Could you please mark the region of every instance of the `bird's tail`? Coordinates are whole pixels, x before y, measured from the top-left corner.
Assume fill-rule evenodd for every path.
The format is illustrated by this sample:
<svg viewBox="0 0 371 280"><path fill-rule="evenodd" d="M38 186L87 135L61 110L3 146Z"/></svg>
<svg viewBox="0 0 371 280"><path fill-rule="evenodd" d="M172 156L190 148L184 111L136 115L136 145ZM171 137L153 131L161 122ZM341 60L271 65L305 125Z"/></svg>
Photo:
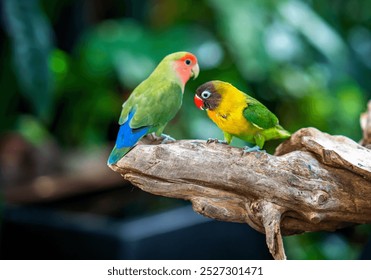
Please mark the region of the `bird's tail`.
<svg viewBox="0 0 371 280"><path fill-rule="evenodd" d="M265 140L280 139L285 139L290 137L291 135L290 133L281 126L280 125L276 125L275 127L268 129L262 131L261 134L264 136Z"/></svg>
<svg viewBox="0 0 371 280"><path fill-rule="evenodd" d="M150 127L146 126L141 127L137 128L131 128L130 123L133 117L135 112L131 111L128 116L127 120L120 126L117 137L115 145L108 159L107 164L111 165L116 163L131 150L140 139L149 132Z"/></svg>
<svg viewBox="0 0 371 280"><path fill-rule="evenodd" d="M111 165L116 163L130 151L132 147L129 147L117 148L116 144L115 146L111 152L111 153L108 159L107 164L107 165Z"/></svg>
<svg viewBox="0 0 371 280"><path fill-rule="evenodd" d="M280 125L277 125L276 128L277 128L278 138L281 139L285 139L290 137L291 135L291 133L290 133L286 130Z"/></svg>

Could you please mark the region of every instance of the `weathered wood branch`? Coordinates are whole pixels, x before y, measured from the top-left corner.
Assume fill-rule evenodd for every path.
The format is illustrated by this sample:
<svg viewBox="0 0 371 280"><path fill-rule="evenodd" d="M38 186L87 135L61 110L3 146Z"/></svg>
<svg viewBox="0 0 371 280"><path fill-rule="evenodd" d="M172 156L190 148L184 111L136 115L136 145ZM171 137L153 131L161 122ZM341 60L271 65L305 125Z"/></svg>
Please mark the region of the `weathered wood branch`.
<svg viewBox="0 0 371 280"><path fill-rule="evenodd" d="M371 150L370 150L343 136L332 136L313 128L304 128L293 134L291 138L277 148L275 155L259 152L244 154L240 148L197 140L182 140L170 144L150 145L138 145L116 164L110 167L132 183L145 191L158 195L190 200L195 211L205 216L224 221L246 223L255 229L266 234L266 241L271 253L275 259L286 259L281 235L289 235L311 231L333 231L351 224L371 223Z"/></svg>
<svg viewBox="0 0 371 280"><path fill-rule="evenodd" d="M363 138L361 141L361 145L370 148L371 146L371 99L369 102L368 100L367 110L362 115L361 113L360 121L361 127L363 131Z"/></svg>

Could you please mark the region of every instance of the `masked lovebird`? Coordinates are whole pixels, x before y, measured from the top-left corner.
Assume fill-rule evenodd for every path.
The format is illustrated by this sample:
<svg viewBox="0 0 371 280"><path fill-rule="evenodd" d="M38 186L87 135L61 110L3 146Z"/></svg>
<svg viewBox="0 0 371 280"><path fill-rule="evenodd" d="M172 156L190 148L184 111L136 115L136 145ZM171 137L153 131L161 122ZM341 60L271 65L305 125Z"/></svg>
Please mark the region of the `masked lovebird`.
<svg viewBox="0 0 371 280"><path fill-rule="evenodd" d="M279 124L278 118L261 103L238 89L229 83L215 80L206 83L200 86L196 91L194 101L197 107L206 111L210 119L216 123L223 132L226 143L230 144L233 137L237 137L256 146L252 148L245 149L246 152L255 151L263 148L265 141L273 139L282 139L290 137L290 133L284 129Z"/></svg>
<svg viewBox="0 0 371 280"><path fill-rule="evenodd" d="M161 136L164 129L167 124L176 114L181 106L185 85L190 78L196 78L199 73L199 67L196 56L188 52L177 52L168 55L162 60L146 80L142 82L137 86L123 105L119 121L120 126L115 145L108 159L107 165L114 164L122 158L140 139L146 135L154 132L157 136Z"/></svg>

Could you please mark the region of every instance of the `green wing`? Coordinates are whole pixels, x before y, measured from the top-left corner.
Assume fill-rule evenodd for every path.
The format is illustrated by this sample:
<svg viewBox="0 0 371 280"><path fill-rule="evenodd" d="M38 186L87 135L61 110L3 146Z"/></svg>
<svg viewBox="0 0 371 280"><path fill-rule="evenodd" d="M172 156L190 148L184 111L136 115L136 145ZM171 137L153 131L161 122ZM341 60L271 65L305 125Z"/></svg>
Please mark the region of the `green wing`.
<svg viewBox="0 0 371 280"><path fill-rule="evenodd" d="M247 107L244 109L243 114L245 118L256 126L263 129L266 129L274 127L279 124L278 118L271 112L261 103L255 99L251 97L247 97Z"/></svg>
<svg viewBox="0 0 371 280"><path fill-rule="evenodd" d="M131 121L130 126L132 128L138 128L146 126L151 126L156 127L164 125L173 118L180 108L182 101L182 95L181 88L176 83L145 80L134 90L127 101L123 105L119 121L120 125L126 122L129 113L133 110L135 111L134 117Z"/></svg>

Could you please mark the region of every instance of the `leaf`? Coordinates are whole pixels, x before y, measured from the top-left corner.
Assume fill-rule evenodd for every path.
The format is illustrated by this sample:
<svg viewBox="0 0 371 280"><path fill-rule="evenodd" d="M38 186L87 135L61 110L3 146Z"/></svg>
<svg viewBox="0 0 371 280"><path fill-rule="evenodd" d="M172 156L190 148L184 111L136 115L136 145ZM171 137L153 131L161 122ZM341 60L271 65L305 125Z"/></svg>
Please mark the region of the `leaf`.
<svg viewBox="0 0 371 280"><path fill-rule="evenodd" d="M40 9L38 0L4 0L4 11L6 28L11 40L13 49L13 59L15 70L20 87L25 97L28 98L38 116L44 119L49 115L53 91L53 82L51 73L48 66L50 53L52 44L51 39L52 34L50 25Z"/></svg>
<svg viewBox="0 0 371 280"><path fill-rule="evenodd" d="M79 49L84 76L88 76L96 81L100 80L101 77L116 76L123 86L129 88L133 88L149 75L160 60L167 54L177 51L190 51L197 55L201 69L209 69L217 66L221 62L223 55L223 51L221 46L210 32L201 26L191 25L174 25L167 29L160 31L155 31L147 29L139 23L132 20L124 19L126 20L108 20L103 22L85 36L80 43Z"/></svg>

